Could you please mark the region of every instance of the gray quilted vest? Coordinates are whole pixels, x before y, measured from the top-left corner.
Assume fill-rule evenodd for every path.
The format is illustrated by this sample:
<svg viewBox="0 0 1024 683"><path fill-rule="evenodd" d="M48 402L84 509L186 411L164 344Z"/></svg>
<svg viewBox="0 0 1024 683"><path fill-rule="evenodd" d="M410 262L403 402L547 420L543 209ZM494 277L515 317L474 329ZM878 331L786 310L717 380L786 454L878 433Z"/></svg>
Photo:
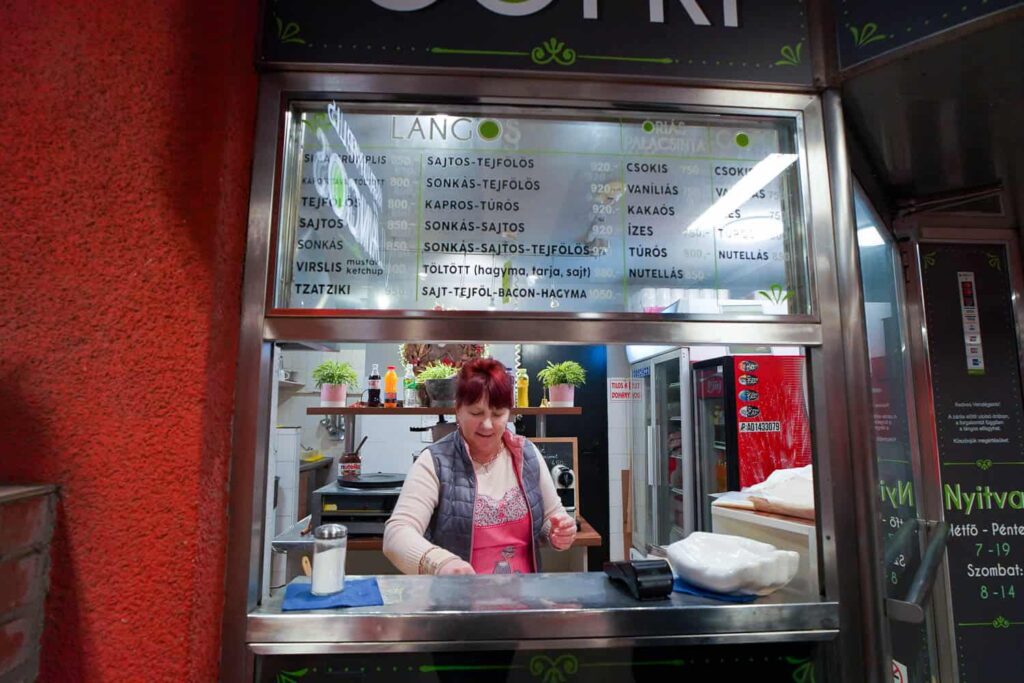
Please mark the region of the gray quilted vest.
<svg viewBox="0 0 1024 683"><path fill-rule="evenodd" d="M438 503L424 536L433 543L457 555L467 562L471 562L473 522L477 483L472 463L459 431L455 431L429 446L439 483ZM527 440L506 432L503 439L511 454L530 513L533 533L534 570L540 572L540 555L538 551L544 519L540 480L541 473L535 446Z"/></svg>

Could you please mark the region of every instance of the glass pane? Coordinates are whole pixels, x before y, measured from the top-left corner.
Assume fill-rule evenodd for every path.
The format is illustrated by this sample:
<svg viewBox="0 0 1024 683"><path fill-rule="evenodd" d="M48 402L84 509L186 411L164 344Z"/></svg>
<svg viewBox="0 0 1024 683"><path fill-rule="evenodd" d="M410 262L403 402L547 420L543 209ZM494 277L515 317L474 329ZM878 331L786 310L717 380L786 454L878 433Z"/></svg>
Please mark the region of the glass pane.
<svg viewBox="0 0 1024 683"><path fill-rule="evenodd" d="M678 356L655 363L655 384L657 388L657 397L655 403L657 414L656 452L658 473L656 493L658 510L663 512L658 516L657 544L667 544L683 536L682 529L674 533L674 520L679 506L680 496L684 495L682 476L682 452L680 362Z"/></svg>
<svg viewBox="0 0 1024 683"><path fill-rule="evenodd" d="M631 460L632 467L633 511L634 528L633 533L633 547L645 553L649 544L654 544L653 531L653 513L649 475L649 459L654 456L650 451L650 437L653 429L649 397L651 388L649 365L634 370L632 381L634 385L639 387L639 391L634 391L634 396L638 396L637 400L632 401L633 415L631 426L633 436Z"/></svg>
<svg viewBox="0 0 1024 683"><path fill-rule="evenodd" d="M903 314L901 296L899 259L893 245L883 237L884 225L878 220L859 188L855 193L858 246L861 263L874 417L874 438L878 465L885 558L884 574L888 597L904 599L920 560L920 540L911 436L912 432L907 401L907 383L904 333L901 322ZM906 667L910 681L929 681L932 661L928 626L890 622L893 656L898 663Z"/></svg>
<svg viewBox="0 0 1024 683"><path fill-rule="evenodd" d="M711 500L709 494L728 490L726 439L726 413L724 393L725 382L723 366L694 369L694 391L696 412L697 458L700 467L698 487L698 508L701 518L698 522L698 530L711 531Z"/></svg>
<svg viewBox="0 0 1024 683"><path fill-rule="evenodd" d="M296 103L289 112L279 228L276 307L296 309L444 309L506 311L697 313L720 315L807 313L810 307L801 171L795 121L781 118L528 109L315 103Z"/></svg>

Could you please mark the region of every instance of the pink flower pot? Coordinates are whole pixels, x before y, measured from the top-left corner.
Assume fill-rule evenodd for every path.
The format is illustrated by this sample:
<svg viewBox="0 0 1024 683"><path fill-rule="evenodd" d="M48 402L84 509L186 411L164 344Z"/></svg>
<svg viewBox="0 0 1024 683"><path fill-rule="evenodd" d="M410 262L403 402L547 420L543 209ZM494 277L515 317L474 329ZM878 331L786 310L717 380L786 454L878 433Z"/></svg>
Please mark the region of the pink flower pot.
<svg viewBox="0 0 1024 683"><path fill-rule="evenodd" d="M321 392L320 403L321 407L345 407L347 396L347 385L343 384L325 384L321 386Z"/></svg>
<svg viewBox="0 0 1024 683"><path fill-rule="evenodd" d="M574 403L574 385L568 384L560 384L549 387L549 405L552 407L573 407Z"/></svg>

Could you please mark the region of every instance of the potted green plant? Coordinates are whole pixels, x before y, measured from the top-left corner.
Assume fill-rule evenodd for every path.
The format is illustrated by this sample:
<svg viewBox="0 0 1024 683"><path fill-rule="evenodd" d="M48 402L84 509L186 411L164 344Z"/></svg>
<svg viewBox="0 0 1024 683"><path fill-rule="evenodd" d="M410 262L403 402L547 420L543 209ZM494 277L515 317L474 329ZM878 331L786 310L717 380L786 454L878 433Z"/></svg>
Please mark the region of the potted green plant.
<svg viewBox="0 0 1024 683"><path fill-rule="evenodd" d="M426 366L416 377L417 383L425 387L429 400L429 405L435 407L451 407L455 405L456 375L458 370L455 366L439 361L435 361Z"/></svg>
<svg viewBox="0 0 1024 683"><path fill-rule="evenodd" d="M317 387L321 392L321 407L344 407L347 399L347 389L358 389L358 378L353 368L348 362L336 360L325 360L313 370L312 375Z"/></svg>
<svg viewBox="0 0 1024 683"><path fill-rule="evenodd" d="M549 362L546 367L538 372L537 376L549 392L549 406L554 407L572 407L574 403L574 393L575 387L585 384L585 370L581 365L573 361L567 361L556 364Z"/></svg>

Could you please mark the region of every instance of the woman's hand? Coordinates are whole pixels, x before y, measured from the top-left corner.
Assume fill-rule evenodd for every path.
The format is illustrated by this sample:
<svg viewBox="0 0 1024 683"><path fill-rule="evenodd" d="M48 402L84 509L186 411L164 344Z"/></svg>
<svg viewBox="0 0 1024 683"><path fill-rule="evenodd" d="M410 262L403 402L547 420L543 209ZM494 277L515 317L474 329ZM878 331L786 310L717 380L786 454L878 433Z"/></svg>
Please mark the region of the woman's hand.
<svg viewBox="0 0 1024 683"><path fill-rule="evenodd" d="M551 517L550 520L551 525L549 533L549 539L552 546L557 550L565 550L569 548L575 540L576 532L576 521L567 515L559 514Z"/></svg>
<svg viewBox="0 0 1024 683"><path fill-rule="evenodd" d="M459 558L447 562L438 570L438 575L472 575L476 573L471 564Z"/></svg>

